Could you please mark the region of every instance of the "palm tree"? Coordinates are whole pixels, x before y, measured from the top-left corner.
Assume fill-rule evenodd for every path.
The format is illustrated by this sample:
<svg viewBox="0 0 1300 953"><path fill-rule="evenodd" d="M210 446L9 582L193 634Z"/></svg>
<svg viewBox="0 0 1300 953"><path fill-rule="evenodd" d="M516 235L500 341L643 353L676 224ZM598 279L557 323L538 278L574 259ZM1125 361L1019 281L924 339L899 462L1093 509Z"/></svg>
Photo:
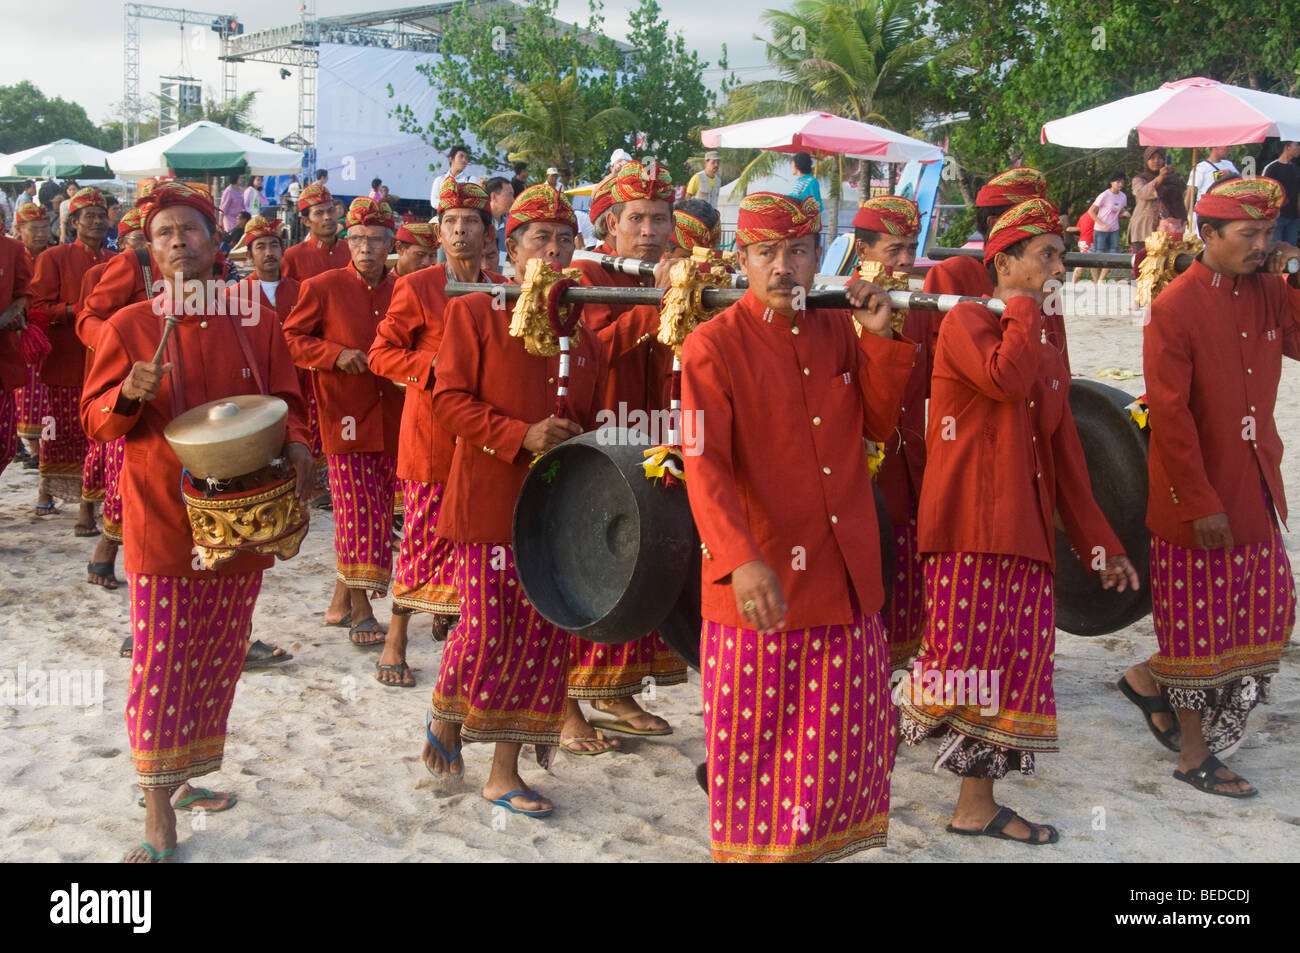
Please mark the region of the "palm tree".
<svg viewBox="0 0 1300 953"><path fill-rule="evenodd" d="M877 125L911 124L911 97L924 88L926 64L936 55L934 43L922 30L923 16L917 0L795 0L790 10L766 10L761 18L773 30L773 40L765 41L767 58L781 78L747 83L731 91L725 117L731 122L818 110ZM843 155L818 156L815 173L828 175L831 189L830 238L836 235L845 162ZM737 187L743 190L753 178L771 171L779 157L775 152L760 152L742 171ZM859 188L860 201L869 198L871 163L864 163Z"/></svg>
<svg viewBox="0 0 1300 953"><path fill-rule="evenodd" d="M261 136L261 129L252 122L256 98L260 91L253 90L226 101L218 101L213 90L210 86L205 91L205 96L197 107L188 108L180 118L180 125L184 126L200 120L208 120L233 131L255 136ZM158 106L176 108L176 100L154 93Z"/></svg>
<svg viewBox="0 0 1300 953"><path fill-rule="evenodd" d="M617 107L606 108L588 117L586 110L577 62L564 77L550 75L528 83L519 83L516 88L523 101L522 108L493 115L482 124L482 135L507 151L509 160L556 167L565 181L569 181L578 161L594 154L606 135L622 129L635 128L638 121L628 110Z"/></svg>

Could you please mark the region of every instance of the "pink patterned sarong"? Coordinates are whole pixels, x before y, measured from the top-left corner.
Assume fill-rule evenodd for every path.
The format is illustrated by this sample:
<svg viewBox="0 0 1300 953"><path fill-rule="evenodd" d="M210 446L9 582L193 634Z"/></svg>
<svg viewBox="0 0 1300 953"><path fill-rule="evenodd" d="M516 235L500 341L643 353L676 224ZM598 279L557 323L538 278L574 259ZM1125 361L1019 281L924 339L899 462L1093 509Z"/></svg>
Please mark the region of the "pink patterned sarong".
<svg viewBox="0 0 1300 953"><path fill-rule="evenodd" d="M329 483L333 507L338 578L349 588L370 590L385 595L392 579L392 499L396 477L396 458L380 453L352 453L327 456Z"/></svg>
<svg viewBox="0 0 1300 953"><path fill-rule="evenodd" d="M889 602L882 616L888 642L891 669L904 668L920 649L925 623L925 597L923 560L917 551L917 525L912 522L907 525L893 527L894 549L893 577Z"/></svg>
<svg viewBox="0 0 1300 953"><path fill-rule="evenodd" d="M1155 535L1151 536L1151 577L1154 625L1160 649L1148 662L1155 680L1173 693L1214 692L1249 677L1257 681L1276 672L1296 621L1296 588L1283 538L1274 522L1271 540L1234 546L1229 550L1190 550ZM1178 704L1179 698L1170 698L1178 707L1199 708L1197 704Z"/></svg>
<svg viewBox="0 0 1300 953"><path fill-rule="evenodd" d="M687 679L687 664L669 648L655 631L641 638L621 644L602 644L571 636L570 663L567 692L570 698L606 698L634 696L651 683L658 687L684 683Z"/></svg>
<svg viewBox="0 0 1300 953"><path fill-rule="evenodd" d="M516 742L546 745L558 745L566 700L565 690L570 634L546 622L529 603L517 578L512 547L506 544L456 543L455 548L455 584L461 598L460 621L449 634L443 648L438 681L431 698L434 718L462 724L461 739L472 742Z"/></svg>
<svg viewBox="0 0 1300 953"><path fill-rule="evenodd" d="M911 744L927 736L949 732L979 743L1030 756L1010 759L1025 775L1033 772L1033 753L1058 751L1053 676L1055 635L1052 575L1045 564L1025 557L982 553L940 553L927 555L924 570L927 618L920 654L895 694L900 703L900 734ZM957 771L967 776L999 776L1008 766L1003 762L990 773ZM953 754L945 747L941 761Z"/></svg>
<svg viewBox="0 0 1300 953"><path fill-rule="evenodd" d="M82 499L86 502L102 502L105 498L106 476L106 445L98 441L88 440L82 471Z"/></svg>
<svg viewBox="0 0 1300 953"><path fill-rule="evenodd" d="M220 768L229 714L248 646L253 612L261 584L261 571L235 575L212 575L202 578L172 577L128 573L133 641L132 668L124 713L139 784L143 787L169 787Z"/></svg>
<svg viewBox="0 0 1300 953"><path fill-rule="evenodd" d="M82 387L47 386L48 404L42 428L39 455L39 470L42 486L55 498L78 503L82 502L82 473L89 444L80 423L79 410Z"/></svg>
<svg viewBox="0 0 1300 953"><path fill-rule="evenodd" d="M436 535L435 530L441 505L442 486L408 480L404 483L404 507L403 538L396 561L393 580L393 601L395 606L438 614L454 616L459 613L459 599L454 582L454 546L450 541Z"/></svg>
<svg viewBox="0 0 1300 953"><path fill-rule="evenodd" d="M0 392L0 474L13 459L18 449L17 410L17 404L13 393Z"/></svg>
<svg viewBox="0 0 1300 953"><path fill-rule="evenodd" d="M894 714L889 695L888 651L879 614L859 615L853 623L764 635L706 620L702 627L701 668L709 782L711 847L714 861L800 861L831 860L885 843L888 828L889 784L894 754Z"/></svg>
<svg viewBox="0 0 1300 953"><path fill-rule="evenodd" d="M103 520L103 535L106 540L120 544L123 540L122 531L123 507L120 486L120 480L125 454L125 438L119 438L104 445L105 449L105 495L102 512Z"/></svg>
<svg viewBox="0 0 1300 953"><path fill-rule="evenodd" d="M29 365L27 384L15 392L17 396L17 425L18 435L23 439L36 441L40 438L43 418L48 415L48 393L45 386L39 379L39 368Z"/></svg>

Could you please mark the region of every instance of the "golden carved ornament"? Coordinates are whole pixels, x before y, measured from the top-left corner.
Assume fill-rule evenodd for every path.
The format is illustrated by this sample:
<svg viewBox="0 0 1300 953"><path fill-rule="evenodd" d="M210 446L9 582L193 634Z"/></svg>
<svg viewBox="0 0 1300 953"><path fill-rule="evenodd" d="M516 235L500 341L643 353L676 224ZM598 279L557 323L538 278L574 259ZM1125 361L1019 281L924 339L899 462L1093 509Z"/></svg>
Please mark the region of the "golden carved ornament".
<svg viewBox="0 0 1300 953"><path fill-rule="evenodd" d="M901 290L906 291L910 290L908 275L902 272L889 273L885 266L877 261L862 261L858 271L858 277L874 284L887 291ZM907 309L891 309L890 326L896 334L901 335L904 322L908 314ZM855 317L854 325L858 335L862 335L862 328Z"/></svg>
<svg viewBox="0 0 1300 953"><path fill-rule="evenodd" d="M701 322L712 317L724 309L706 309L702 302L702 293L705 288L730 287L731 277L720 264L706 267L694 258L677 259L669 270L671 284L662 301L660 327L657 339L671 348L680 360L682 345L687 335Z"/></svg>
<svg viewBox="0 0 1300 953"><path fill-rule="evenodd" d="M557 269L545 259L533 258L526 265L520 293L513 310L509 332L510 336L523 338L528 354L548 357L560 354L559 342L551 327L547 310L547 297L552 287L562 279L569 279L577 283L581 283L582 273L578 268ZM581 325L579 321L570 338L570 349L577 349ZM561 305L562 309L576 305Z"/></svg>
<svg viewBox="0 0 1300 953"><path fill-rule="evenodd" d="M297 554L308 529L308 515L297 498L295 478L292 473L288 477L266 486L240 492L207 496L185 483L183 493L192 533L203 568L213 569L244 551L287 559Z"/></svg>
<svg viewBox="0 0 1300 953"><path fill-rule="evenodd" d="M1183 240L1166 232L1152 232L1145 241L1146 255L1139 267L1136 302L1139 307L1147 306L1178 274L1175 263L1178 256L1184 254L1197 255L1203 248L1203 242L1198 238Z"/></svg>

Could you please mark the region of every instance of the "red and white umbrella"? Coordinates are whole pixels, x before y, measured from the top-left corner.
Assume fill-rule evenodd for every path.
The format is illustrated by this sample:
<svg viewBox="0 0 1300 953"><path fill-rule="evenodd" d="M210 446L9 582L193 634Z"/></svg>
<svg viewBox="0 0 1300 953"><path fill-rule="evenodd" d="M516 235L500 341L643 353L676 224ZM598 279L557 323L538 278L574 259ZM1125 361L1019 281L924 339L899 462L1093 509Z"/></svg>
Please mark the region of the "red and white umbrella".
<svg viewBox="0 0 1300 953"><path fill-rule="evenodd" d="M1300 100L1226 84L1202 77L1193 77L1163 84L1160 88L1045 123L1041 131L1041 142L1080 148L1125 148L1131 131L1136 129L1141 146L1190 147L1224 146L1263 141L1266 137L1279 137L1285 141L1300 140Z"/></svg>
<svg viewBox="0 0 1300 953"><path fill-rule="evenodd" d="M711 148L757 149L789 153L841 154L893 163L940 160L944 154L939 147L884 128L822 112L810 112L748 121L704 131L701 135L703 146Z"/></svg>

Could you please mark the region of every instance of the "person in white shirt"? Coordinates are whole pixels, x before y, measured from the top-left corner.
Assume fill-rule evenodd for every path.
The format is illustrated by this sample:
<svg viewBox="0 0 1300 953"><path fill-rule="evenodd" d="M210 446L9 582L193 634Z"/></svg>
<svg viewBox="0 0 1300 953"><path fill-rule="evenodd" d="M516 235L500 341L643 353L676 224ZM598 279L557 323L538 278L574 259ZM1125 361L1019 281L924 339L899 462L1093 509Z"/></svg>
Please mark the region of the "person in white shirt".
<svg viewBox="0 0 1300 953"><path fill-rule="evenodd" d="M437 211L439 199L443 181L449 177L458 182L466 182L471 180L471 175L467 170L469 163L469 154L467 148L463 145L458 144L450 149L448 155L450 166L449 171L435 178L433 182L430 194L430 201L435 217Z"/></svg>
<svg viewBox="0 0 1300 953"><path fill-rule="evenodd" d="M1197 163L1193 175L1195 194L1188 206L1190 210L1199 198L1204 195L1217 180L1226 175L1240 175L1239 171L1228 156L1230 149L1226 146L1210 147L1208 157ZM1197 230L1197 217L1193 213L1190 228L1194 234Z"/></svg>
<svg viewBox="0 0 1300 953"><path fill-rule="evenodd" d="M1119 253L1119 219L1127 204L1127 197L1123 190L1126 178L1123 172L1117 171L1109 177L1109 188L1098 196L1087 212L1095 220L1094 235L1094 251L1098 253ZM1099 285L1104 279L1108 269L1102 268L1097 277Z"/></svg>
<svg viewBox="0 0 1300 953"><path fill-rule="evenodd" d="M575 209L574 213L577 223L583 249L589 249L595 246L597 242L591 220L587 212Z"/></svg>
<svg viewBox="0 0 1300 953"><path fill-rule="evenodd" d="M251 216L259 216L263 206L267 203L263 190L263 176L255 175L251 177L249 186L245 189L243 194L245 209Z"/></svg>

